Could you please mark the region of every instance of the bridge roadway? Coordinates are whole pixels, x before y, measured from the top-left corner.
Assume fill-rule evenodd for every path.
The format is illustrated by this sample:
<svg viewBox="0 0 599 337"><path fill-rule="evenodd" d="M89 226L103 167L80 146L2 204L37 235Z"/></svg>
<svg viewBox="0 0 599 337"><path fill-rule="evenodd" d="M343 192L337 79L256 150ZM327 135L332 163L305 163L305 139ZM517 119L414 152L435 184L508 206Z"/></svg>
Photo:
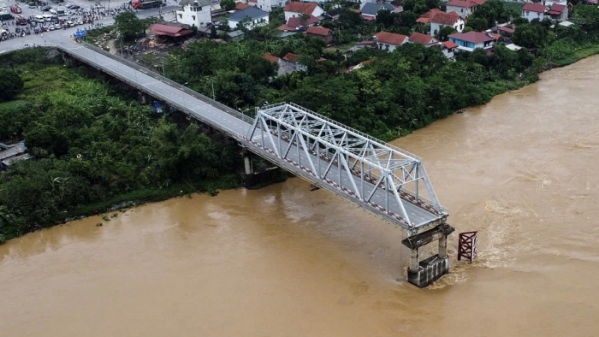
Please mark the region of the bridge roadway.
<svg viewBox="0 0 599 337"><path fill-rule="evenodd" d="M446 216L435 214L407 201L403 203L413 225L407 226L379 209L339 190L322 180L297 168L297 167L254 145L245 138L253 122L253 118L244 115L234 110L186 88L130 61L125 60L93 47L63 40L53 44L64 52L77 59L141 90L152 96L217 129L234 138L253 152L281 167L315 184L349 200L398 225L407 230L410 235L416 234L419 230L442 222ZM306 153L299 151L299 157L294 144L288 158L296 162L307 163ZM370 202L384 206L386 203L385 190L378 188ZM339 171L333 168L326 177L333 181L338 181ZM342 175L342 186L350 187L350 183L346 175ZM396 214L401 214L398 204L388 208ZM373 183L365 182L369 191L373 189ZM252 140L261 143L259 135Z"/></svg>

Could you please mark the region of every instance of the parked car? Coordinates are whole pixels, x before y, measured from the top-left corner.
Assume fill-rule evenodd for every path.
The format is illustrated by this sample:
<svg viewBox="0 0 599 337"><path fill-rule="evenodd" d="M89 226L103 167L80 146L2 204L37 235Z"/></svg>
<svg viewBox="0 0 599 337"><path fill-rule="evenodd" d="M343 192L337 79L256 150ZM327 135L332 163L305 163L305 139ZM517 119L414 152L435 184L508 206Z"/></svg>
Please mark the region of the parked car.
<svg viewBox="0 0 599 337"><path fill-rule="evenodd" d="M22 16L18 16L16 19L16 24L19 25L27 25L28 23L26 18Z"/></svg>
<svg viewBox="0 0 599 337"><path fill-rule="evenodd" d="M15 4L10 7L12 12L16 14L20 14L22 13L22 9L17 5Z"/></svg>
<svg viewBox="0 0 599 337"><path fill-rule="evenodd" d="M41 15L36 15L34 18L35 22L42 23L45 21L44 17Z"/></svg>
<svg viewBox="0 0 599 337"><path fill-rule="evenodd" d="M44 17L44 21L47 22L51 22L52 18L52 15L50 14L44 14L43 17Z"/></svg>
<svg viewBox="0 0 599 337"><path fill-rule="evenodd" d="M29 8L33 9L37 8L37 6L34 2L30 2L28 5Z"/></svg>
<svg viewBox="0 0 599 337"><path fill-rule="evenodd" d="M40 9L45 12L52 10L51 9L53 8L50 6L45 6Z"/></svg>

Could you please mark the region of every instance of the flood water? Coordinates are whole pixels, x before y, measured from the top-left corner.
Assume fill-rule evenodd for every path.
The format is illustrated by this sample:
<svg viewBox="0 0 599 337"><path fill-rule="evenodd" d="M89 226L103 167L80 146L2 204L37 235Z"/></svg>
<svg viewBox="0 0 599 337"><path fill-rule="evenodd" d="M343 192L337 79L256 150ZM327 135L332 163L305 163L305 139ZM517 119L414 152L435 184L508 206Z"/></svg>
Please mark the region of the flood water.
<svg viewBox="0 0 599 337"><path fill-rule="evenodd" d="M408 252L401 248L402 231L368 213L324 191L309 192L309 185L298 178L253 192L242 189L221 192L217 197L197 195L151 204L116 214L109 222L96 217L33 233L0 246L0 336L457 336L596 336L599 329L599 232L598 219L599 162L599 56L568 67L547 72L537 84L496 97L490 104L452 116L393 143L421 156L441 201L450 211L449 222L460 231L480 230L480 257L473 265L455 261L456 234L449 241L453 272L428 289L420 290L404 282Z"/></svg>

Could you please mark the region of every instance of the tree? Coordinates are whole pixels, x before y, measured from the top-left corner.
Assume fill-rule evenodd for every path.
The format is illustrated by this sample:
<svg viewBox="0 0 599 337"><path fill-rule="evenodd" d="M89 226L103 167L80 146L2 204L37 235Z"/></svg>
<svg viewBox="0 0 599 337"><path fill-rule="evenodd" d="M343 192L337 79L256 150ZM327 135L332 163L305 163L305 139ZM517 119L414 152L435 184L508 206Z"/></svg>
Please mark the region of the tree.
<svg viewBox="0 0 599 337"><path fill-rule="evenodd" d="M115 18L115 23L116 29L125 41L131 41L137 38L145 35L145 31L146 27L145 23L140 20L133 12L124 12L119 14Z"/></svg>
<svg viewBox="0 0 599 337"><path fill-rule="evenodd" d="M440 41L447 41L449 35L451 35L458 32L451 26L442 26L439 31L435 34L435 37Z"/></svg>
<svg viewBox="0 0 599 337"><path fill-rule="evenodd" d="M277 71L278 67L277 63L272 63L266 60L261 57L256 55L248 59L246 69L246 73L253 77L256 81L261 82L266 82L269 77L275 76Z"/></svg>
<svg viewBox="0 0 599 337"><path fill-rule="evenodd" d="M23 88L24 84L22 80L18 74L14 71L6 69L2 69L4 70L0 70L0 102L12 100L21 89Z"/></svg>
<svg viewBox="0 0 599 337"><path fill-rule="evenodd" d="M523 24L516 27L513 37L513 40L516 44L526 48L533 48L542 46L546 33L542 25Z"/></svg>
<svg viewBox="0 0 599 337"><path fill-rule="evenodd" d="M236 4L234 0L222 0L220 3L222 8L226 11L228 11L233 10L236 6Z"/></svg>

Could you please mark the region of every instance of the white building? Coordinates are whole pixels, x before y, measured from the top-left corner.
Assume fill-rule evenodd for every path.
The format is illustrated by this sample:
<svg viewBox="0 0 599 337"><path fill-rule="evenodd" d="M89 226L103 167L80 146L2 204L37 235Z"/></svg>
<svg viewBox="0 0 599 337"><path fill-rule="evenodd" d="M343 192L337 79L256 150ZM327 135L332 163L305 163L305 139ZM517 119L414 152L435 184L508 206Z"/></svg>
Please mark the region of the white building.
<svg viewBox="0 0 599 337"><path fill-rule="evenodd" d="M290 18L295 17L301 17L305 14L310 16L319 17L324 14L324 10L315 3L290 2L286 5L284 9L285 13L285 21L288 22Z"/></svg>
<svg viewBox="0 0 599 337"><path fill-rule="evenodd" d="M496 39L490 32L486 33L472 31L465 33L459 33L453 34L448 36L449 40L457 45L457 50L471 52L478 48L486 50L488 49L492 49L495 43Z"/></svg>
<svg viewBox="0 0 599 337"><path fill-rule="evenodd" d="M209 0L198 0L196 1L188 0L181 1L182 9L181 11L176 11L176 16L177 22L189 25L190 27L194 26L198 28L203 27L212 21L211 14L211 8Z"/></svg>
<svg viewBox="0 0 599 337"><path fill-rule="evenodd" d="M256 27L267 25L269 22L269 13L254 7L249 7L242 10L238 10L229 16L228 21L229 27L234 30L237 29L238 24L242 22L247 29L252 29Z"/></svg>
<svg viewBox="0 0 599 337"><path fill-rule="evenodd" d="M440 12L434 15L430 20L430 35L435 36L439 32L441 28L445 26L449 26L453 28L458 32L462 32L465 26L465 21L455 12L450 12L446 13Z"/></svg>
<svg viewBox="0 0 599 337"><path fill-rule="evenodd" d="M522 17L526 20L531 21L538 18L541 22L546 17L550 17L544 12L547 12L549 8L545 5L540 3L527 3L523 6L522 13Z"/></svg>
<svg viewBox="0 0 599 337"><path fill-rule="evenodd" d="M405 35L386 32L382 31L373 36L377 47L377 48L391 52L395 50L399 46L409 42L409 38Z"/></svg>
<svg viewBox="0 0 599 337"><path fill-rule="evenodd" d="M268 12L272 12L273 9L283 7L285 6L286 0L258 0L256 8L257 7L262 10Z"/></svg>

